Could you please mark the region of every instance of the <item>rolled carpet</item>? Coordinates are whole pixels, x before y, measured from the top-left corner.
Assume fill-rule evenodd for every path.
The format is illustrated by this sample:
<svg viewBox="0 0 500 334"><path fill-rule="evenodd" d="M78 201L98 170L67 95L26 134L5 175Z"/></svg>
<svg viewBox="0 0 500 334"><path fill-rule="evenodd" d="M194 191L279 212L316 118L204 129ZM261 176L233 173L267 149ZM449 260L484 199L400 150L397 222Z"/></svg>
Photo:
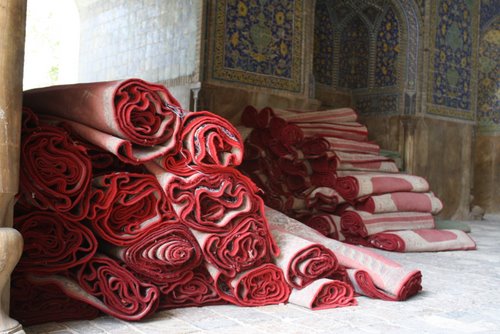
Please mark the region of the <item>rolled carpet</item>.
<svg viewBox="0 0 500 334"><path fill-rule="evenodd" d="M345 238L341 231L341 227L340 223L341 221L341 217L336 215L325 213L318 213L314 214L305 221L303 221L306 225L314 229L327 237L331 238L336 240L343 241Z"/></svg>
<svg viewBox="0 0 500 334"><path fill-rule="evenodd" d="M359 123L355 122L335 123L320 123L322 124L315 123L302 122L298 123L295 123L302 131L305 136L308 137L320 136L321 137L333 137L364 142L368 141L368 132L367 128Z"/></svg>
<svg viewBox="0 0 500 334"><path fill-rule="evenodd" d="M298 289L302 289L318 279L329 276L335 272L338 266L338 262L336 257L332 251L326 247L318 243L312 242L290 233L285 230L275 226L270 229L280 250L280 254L274 258L274 263L284 272L287 283L293 288Z"/></svg>
<svg viewBox="0 0 500 334"><path fill-rule="evenodd" d="M427 181L421 177L413 175L403 174L371 173L362 174L338 177L335 188L344 199L352 202L359 198L372 195L397 192L425 192L429 191L429 185Z"/></svg>
<svg viewBox="0 0 500 334"><path fill-rule="evenodd" d="M314 310L318 310L341 307L358 305L357 304L352 286L342 281L323 278L316 280L306 287L302 289L292 289L288 302L297 305L305 307Z"/></svg>
<svg viewBox="0 0 500 334"><path fill-rule="evenodd" d="M355 206L358 211L365 211L371 213L408 212L426 212L434 214L438 214L442 210L443 206L442 201L432 193L400 192L386 194L369 196L369 197L355 204Z"/></svg>
<svg viewBox="0 0 500 334"><path fill-rule="evenodd" d="M41 211L37 210L24 215L15 217L14 226L22 235L24 240L23 253L17 267L17 271L41 274L63 273L69 269L83 264L90 260L96 252L98 244L96 239L91 231L80 222L69 221L55 212L51 211Z"/></svg>
<svg viewBox="0 0 500 334"><path fill-rule="evenodd" d="M215 288L213 279L203 265L195 269L186 281L179 282L175 287L160 297L160 304L158 309L162 310L183 307L187 307L224 304L226 302L220 297Z"/></svg>
<svg viewBox="0 0 500 334"><path fill-rule="evenodd" d="M292 123L299 122L322 123L330 123L349 122L353 122L357 120L358 116L356 112L351 108L343 108L323 110L318 111L310 110L277 109L273 108L273 113L274 115L282 118L288 122Z"/></svg>
<svg viewBox="0 0 500 334"><path fill-rule="evenodd" d="M123 153L122 157L129 162L147 161L172 151L176 147L179 128L184 112L177 101L164 86L149 83L139 79L129 79L127 80L54 86L30 90L23 92L23 104L38 113L55 116L71 121L71 125L79 125L76 131L90 142L101 145ZM111 137L92 138L100 133ZM107 142L101 142L102 139L107 139ZM117 139L114 143L112 137Z"/></svg>
<svg viewBox="0 0 500 334"><path fill-rule="evenodd" d="M146 165L151 173L156 176L174 210L182 222L193 229L205 232L221 232L230 230L238 220L252 213L263 212L262 200L255 194L257 190L255 184L236 170L231 168L220 169L216 172L205 173L194 170L190 176L182 176L167 172L153 162Z"/></svg>
<svg viewBox="0 0 500 334"><path fill-rule="evenodd" d="M315 187L311 192L307 194L306 199L307 208L321 211L330 213L334 213L339 205L345 203L344 199L334 188L328 187Z"/></svg>
<svg viewBox="0 0 500 334"><path fill-rule="evenodd" d="M154 285L140 281L125 267L116 261L102 254L98 254L89 261L80 267L76 275L76 280L81 289L72 287L69 292L65 290L71 296L89 303L103 312L107 314L126 321L137 321L153 313L157 308L160 294L158 288ZM63 281L61 283L66 289L71 288ZM76 297L74 294L76 289ZM93 297L89 299L89 295Z"/></svg>
<svg viewBox="0 0 500 334"><path fill-rule="evenodd" d="M201 168L216 168L241 165L243 155L243 142L239 133L228 121L219 116L207 111L200 111L198 112L188 113L182 120L180 137L179 140L182 144L180 152L176 154L179 158L168 156L162 158L160 163L165 169L173 171L179 175L183 169L189 174L193 166Z"/></svg>
<svg viewBox="0 0 500 334"><path fill-rule="evenodd" d="M182 224L177 222L160 221L147 230L144 234L135 238L134 242L124 247L106 247L106 253L120 259L130 270L147 278L151 282L155 284L175 284L185 273L194 269L200 265L202 260L202 252L196 240L188 228Z"/></svg>
<svg viewBox="0 0 500 334"><path fill-rule="evenodd" d="M88 218L93 230L99 237L112 244L122 246L131 244L150 227L175 215L169 207L162 189L153 175L122 172L117 172L95 177L92 181L92 202Z"/></svg>
<svg viewBox="0 0 500 334"><path fill-rule="evenodd" d="M221 297L223 299L235 305L242 306L261 306L284 303L288 300L291 290L285 280L283 272L275 264L268 263L239 274L234 278L229 278L222 275L212 266L208 267L210 274L214 279L216 289Z"/></svg>
<svg viewBox="0 0 500 334"><path fill-rule="evenodd" d="M385 250L401 252L430 252L439 251L462 250L472 250L476 249L476 244L468 234L460 230L417 229L419 230L401 231L390 231L376 234L369 237L368 240L373 247Z"/></svg>
<svg viewBox="0 0 500 334"><path fill-rule="evenodd" d="M73 142L65 130L47 125L38 127L36 131L32 131L23 136L21 144L21 165L24 167L20 169L20 192L26 202L42 210L50 209L56 212L68 220L79 221L84 219L87 215L89 207L89 190L92 173L91 162L84 147Z"/></svg>
<svg viewBox="0 0 500 334"><path fill-rule="evenodd" d="M367 212L354 210L350 209L343 212L341 216L341 230L344 235L366 237L381 232L399 230L426 229L431 229L435 227L434 217L430 213L420 212L397 212L373 214Z"/></svg>
<svg viewBox="0 0 500 334"><path fill-rule="evenodd" d="M38 283L28 279L29 276L14 274L12 280L10 294L10 315L26 326L30 326L48 322L58 322L80 320L92 320L100 315L99 310L88 304L78 300L69 297L55 284Z"/></svg>
<svg viewBox="0 0 500 334"><path fill-rule="evenodd" d="M262 264L271 262L272 259L279 251L278 247L272 237L265 219L261 215L253 214L242 218L230 231L222 233L205 233L194 231L193 232L202 249L205 260L213 265L224 275L228 277L234 277L239 273L261 265Z"/></svg>
<svg viewBox="0 0 500 334"><path fill-rule="evenodd" d="M397 300L403 300L408 298L420 291L421 287L421 272L418 270L404 267L398 263L386 258L367 249L347 244L325 237L320 233L301 223L273 209L266 207L266 217L271 228L278 227L307 240L319 243L330 249L335 255L341 265L349 269L359 269L365 271L378 289L382 290L388 295Z"/></svg>

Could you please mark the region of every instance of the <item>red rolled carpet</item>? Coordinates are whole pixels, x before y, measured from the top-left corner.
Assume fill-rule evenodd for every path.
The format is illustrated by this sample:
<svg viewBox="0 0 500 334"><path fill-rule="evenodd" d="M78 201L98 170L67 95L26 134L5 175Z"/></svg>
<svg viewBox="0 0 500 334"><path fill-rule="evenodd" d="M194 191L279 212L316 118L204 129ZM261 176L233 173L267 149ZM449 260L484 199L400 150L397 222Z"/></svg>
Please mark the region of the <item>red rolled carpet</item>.
<svg viewBox="0 0 500 334"><path fill-rule="evenodd" d="M135 238L134 242L125 247L111 247L107 248L107 252L115 256L125 263L130 270L147 278L153 283L162 285L167 284L173 284L180 280L184 273L188 272L199 266L203 258L201 250L195 238L187 227L177 222L161 221L150 228L143 234Z"/></svg>
<svg viewBox="0 0 500 334"><path fill-rule="evenodd" d="M300 237L287 232L286 230L273 226L271 230L280 250L280 254L274 259L274 263L283 270L287 282L292 288L301 289L307 286L316 280L331 275L337 270L338 262L334 253L326 247L318 243L312 242Z"/></svg>
<svg viewBox="0 0 500 334"><path fill-rule="evenodd" d="M96 252L97 248L97 241L92 232L80 222L69 221L63 217L52 211L42 211L36 210L29 213L15 218L14 227L22 234L24 241L23 254L17 266L17 270L31 273L44 274L48 274L64 272L71 268L84 264L92 258Z"/></svg>
<svg viewBox="0 0 500 334"><path fill-rule="evenodd" d="M122 172L118 172L95 177L92 181L92 202L89 214L89 220L93 230L99 237L112 244L119 246L131 244L150 227L173 216L173 212L168 207L165 196L155 177L151 175Z"/></svg>
<svg viewBox="0 0 500 334"><path fill-rule="evenodd" d="M225 277L218 272L213 267L209 267L209 271L214 279L216 288L221 298L235 305L242 306L260 306L283 303L288 300L291 290L285 280L283 272L276 265L268 263L240 274L234 278Z"/></svg>
<svg viewBox="0 0 500 334"><path fill-rule="evenodd" d="M86 217L89 209L89 189L92 169L90 160L84 147L72 141L67 132L62 129L50 126L40 126L36 130L26 133L22 137L21 148L20 193L24 201L40 209L49 209L54 211L69 220L80 221Z"/></svg>
<svg viewBox="0 0 500 334"><path fill-rule="evenodd" d="M355 122L358 117L357 113L351 108L343 108L324 110L319 111L309 110L304 110L282 109L273 108L273 114L284 119L288 122L292 123L305 122L317 123L336 122Z"/></svg>
<svg viewBox="0 0 500 334"><path fill-rule="evenodd" d="M128 162L135 163L153 159L167 153L171 153L176 147L181 118L185 114L178 102L164 86L145 82L139 79L128 79L130 80L89 83L55 86L25 91L23 95L23 104L38 113L55 116L68 120L73 129L88 141L112 152L119 153L120 157Z"/></svg>
<svg viewBox="0 0 500 334"><path fill-rule="evenodd" d="M302 289L293 289L289 298L289 303L305 307L314 310L318 310L358 305L357 304L352 286L342 281L323 278L316 280L306 287Z"/></svg>
<svg viewBox="0 0 500 334"><path fill-rule="evenodd" d="M426 229L418 229L407 231L388 231L369 236L368 241L372 247L391 251L402 252L427 252L457 250L471 250L476 249L476 244L466 233L460 230L448 230Z"/></svg>
<svg viewBox="0 0 500 334"><path fill-rule="evenodd" d="M214 266L224 275L228 277L234 277L239 273L261 265L262 264L271 262L272 258L278 251L278 247L272 237L267 224L264 218L256 213L242 218L233 229L225 233L209 234L195 231L193 232L202 248L205 259Z"/></svg>
<svg viewBox="0 0 500 334"><path fill-rule="evenodd" d="M176 154L176 157L171 156L167 156L161 159L161 164L165 169L173 171L178 174L190 173L193 165L199 168L217 168L241 165L243 154L243 143L239 133L227 120L208 111L200 111L198 112L189 113L182 119L181 131L179 141L182 146L180 152Z"/></svg>
<svg viewBox="0 0 500 334"><path fill-rule="evenodd" d="M12 278L10 294L10 315L25 326L30 326L48 322L57 322L94 319L100 315L99 310L86 303L79 301L67 296L56 284L41 284L30 280L25 276L15 274Z"/></svg>
<svg viewBox="0 0 500 334"><path fill-rule="evenodd" d="M407 212L426 212L434 214L438 214L442 209L443 205L439 198L430 193L402 192L396 192L387 194L369 196L369 197L359 202L355 206L357 210L366 211L371 213Z"/></svg>
<svg viewBox="0 0 500 334"><path fill-rule="evenodd" d="M88 302L102 311L107 314L126 321L134 321L139 320L153 313L158 306L160 293L157 287L151 284L142 282L137 278L127 269L107 256L101 254L96 256L81 267L76 275L76 279L80 287L88 294L94 298L85 297L84 301Z"/></svg>
<svg viewBox="0 0 500 334"><path fill-rule="evenodd" d="M341 217L336 215L325 213L321 213L317 214L313 214L311 217L304 221L306 225L316 230L322 234L328 237L336 240L343 241L344 237L341 231L341 227L340 223L341 221Z"/></svg>

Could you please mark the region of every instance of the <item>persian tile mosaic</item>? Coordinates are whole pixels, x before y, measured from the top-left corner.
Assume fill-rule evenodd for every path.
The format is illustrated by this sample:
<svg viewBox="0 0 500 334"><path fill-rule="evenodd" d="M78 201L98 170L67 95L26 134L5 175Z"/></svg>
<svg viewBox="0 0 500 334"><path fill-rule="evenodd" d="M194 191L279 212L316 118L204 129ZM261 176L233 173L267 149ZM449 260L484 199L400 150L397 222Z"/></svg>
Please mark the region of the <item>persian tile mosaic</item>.
<svg viewBox="0 0 500 334"><path fill-rule="evenodd" d="M400 44L399 40L400 30L399 23L395 14L394 10L390 7L387 11L380 25L380 27L377 33L376 46L375 82L375 85L379 87L393 86L397 84L398 73L397 68L400 49Z"/></svg>
<svg viewBox="0 0 500 334"><path fill-rule="evenodd" d="M302 22L303 4L302 0L217 0L216 8L215 53L213 67L213 78L217 79L291 91L300 91L302 87L301 65L302 41Z"/></svg>
<svg viewBox="0 0 500 334"><path fill-rule="evenodd" d="M316 82L328 85L333 85L334 61L334 38L335 32L333 22L326 2L321 0L316 3L315 14L314 37L314 48L313 71Z"/></svg>

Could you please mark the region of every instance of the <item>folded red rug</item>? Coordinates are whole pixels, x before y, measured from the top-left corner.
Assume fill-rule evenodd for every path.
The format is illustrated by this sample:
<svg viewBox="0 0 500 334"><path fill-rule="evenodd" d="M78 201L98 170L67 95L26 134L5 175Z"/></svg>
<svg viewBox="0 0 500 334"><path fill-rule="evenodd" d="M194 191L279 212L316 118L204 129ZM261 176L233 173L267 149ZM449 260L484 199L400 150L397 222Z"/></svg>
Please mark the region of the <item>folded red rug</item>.
<svg viewBox="0 0 500 334"><path fill-rule="evenodd" d="M326 187L315 187L311 192L307 194L306 199L307 208L330 213L334 213L338 205L345 203L344 199L334 188Z"/></svg>
<svg viewBox="0 0 500 334"><path fill-rule="evenodd" d="M91 162L84 147L73 142L65 130L49 126L39 126L36 131L32 131L23 135L21 146L20 193L26 202L40 209L49 209L56 212L68 220L79 221L87 217L89 202L89 189L92 171Z"/></svg>
<svg viewBox="0 0 500 334"><path fill-rule="evenodd" d="M112 255L125 263L130 270L145 277L151 282L155 284L174 284L187 272L192 270L200 265L202 260L202 252L196 240L188 228L180 223L165 221L160 221L147 230L141 236L137 236L134 241L125 247L106 247L106 253Z"/></svg>
<svg viewBox="0 0 500 334"><path fill-rule="evenodd" d="M337 240L342 241L345 239L341 231L341 227L340 223L341 221L341 217L336 215L325 213L317 213L319 214L314 214L309 218L303 222L308 226L314 229L327 237Z"/></svg>
<svg viewBox="0 0 500 334"><path fill-rule="evenodd" d="M206 173L195 171L189 176L182 176L167 172L154 163L147 163L147 169L156 176L168 199L181 221L193 229L208 233L228 231L242 218L254 213L263 212L263 202L256 194L257 189L254 183L235 169L229 168L220 169L216 172Z"/></svg>
<svg viewBox="0 0 500 334"><path fill-rule="evenodd" d="M420 272L416 272L399 291L397 295L388 294L387 292L377 287L369 273L367 271L359 269L348 269L347 272L349 279L357 293L372 298L390 301L400 301L405 300L421 291L421 281L422 277Z"/></svg>
<svg viewBox="0 0 500 334"><path fill-rule="evenodd" d="M364 142L368 141L368 132L367 128L359 123L355 122L335 123L320 123L322 124L315 123L302 122L298 123L294 123L303 131L304 136L311 137L317 136L324 137L334 137Z"/></svg>
<svg viewBox="0 0 500 334"><path fill-rule="evenodd" d="M103 312L107 314L126 321L134 321L142 319L155 311L158 305L160 294L158 288L154 285L140 281L125 267L116 261L102 254L96 256L81 267L76 275L77 282L81 289L70 287L62 281L61 283L65 288L65 292L71 296L84 301L99 309ZM89 298L89 295L94 298Z"/></svg>
<svg viewBox="0 0 500 334"><path fill-rule="evenodd" d="M393 173L397 173L400 171L394 161L389 158L378 155L357 153L344 152L340 151L335 151L337 162L337 169L340 170L368 171L370 172Z"/></svg>
<svg viewBox="0 0 500 334"><path fill-rule="evenodd" d="M225 277L212 266L208 267L209 271L215 282L215 286L221 298L235 305L242 306L261 306L284 303L288 300L291 290L285 280L283 272L275 264L268 263L240 274L234 278Z"/></svg>
<svg viewBox="0 0 500 334"><path fill-rule="evenodd" d="M177 283L174 288L163 294L160 298L159 310L168 309L172 309L182 307L187 307L225 304L226 302L220 297L215 288L213 279L203 265L194 270L187 280Z"/></svg>
<svg viewBox="0 0 500 334"><path fill-rule="evenodd" d="M193 232L203 250L205 260L212 264L224 275L228 277L234 277L239 273L258 266L262 264L271 262L273 255L279 254L279 249L272 237L266 221L261 215L253 214L242 218L230 231L223 233L203 233L196 231Z"/></svg>
<svg viewBox="0 0 500 334"><path fill-rule="evenodd" d="M338 177L335 188L343 198L349 201L353 201L359 198L372 195L397 192L425 192L429 191L429 183L423 178L415 175L399 174L368 173L366 174L362 174Z"/></svg>
<svg viewBox="0 0 500 334"><path fill-rule="evenodd" d="M384 257L367 249L343 243L333 239L328 238L311 228L275 210L266 207L266 217L271 228L278 227L307 240L321 244L331 250L335 255L342 266L353 269L360 269L366 271L376 287L397 300L403 300L417 293L421 288L421 274L419 270L403 267L398 263Z"/></svg>
<svg viewBox="0 0 500 334"><path fill-rule="evenodd" d="M25 326L30 326L43 323L52 322L59 322L81 320L90 320L99 316L99 310L84 302L68 297L57 285L53 284L38 283L29 279L25 276L17 274L13 274L10 293L10 315Z"/></svg>
<svg viewBox="0 0 500 334"><path fill-rule="evenodd" d="M241 165L243 154L243 142L239 133L226 119L207 111L196 112L188 113L183 119L181 127L180 141L182 145L181 151L174 156L168 156L161 159L161 164L165 169L171 170L179 175L182 171L189 173L192 169L192 165L202 168L216 168Z"/></svg>
<svg viewBox="0 0 500 334"><path fill-rule="evenodd" d="M442 210L443 206L442 201L432 193L400 192L393 193L378 195L373 195L355 204L356 209L360 211L366 211L370 213L375 213L404 212L426 212L434 214L438 214Z"/></svg>
<svg viewBox="0 0 500 334"><path fill-rule="evenodd" d="M376 248L392 251L403 252L427 252L457 250L472 250L476 249L476 244L468 234L460 230L448 230L426 229L419 230L383 232L371 236L367 239L371 245Z"/></svg>
<svg viewBox="0 0 500 334"><path fill-rule="evenodd" d="M103 148L108 147L115 151L121 151L123 157L129 162L146 161L172 151L176 145L181 118L185 114L178 102L164 86L150 83L137 79L128 80L53 86L25 91L23 95L23 104L39 113L55 116L72 121L71 125L80 125L76 130L82 137L95 144L100 144ZM100 132L108 137L95 138Z"/></svg>
<svg viewBox="0 0 500 334"><path fill-rule="evenodd" d="M318 310L358 305L354 295L354 291L352 286L342 281L323 278L316 280L306 287L302 289L292 289L288 302L297 305L305 307L314 310Z"/></svg>
<svg viewBox="0 0 500 334"><path fill-rule="evenodd" d="M316 280L333 274L339 265L336 257L331 250L321 244L307 240L298 236L294 235L279 227L273 226L271 230L275 240L280 250L280 254L274 258L274 263L284 272L286 281L292 288L301 289L307 286Z"/></svg>
<svg viewBox="0 0 500 334"><path fill-rule="evenodd" d="M377 144L370 142L365 142L354 140L345 139L334 137L323 137L329 144L332 151L336 151L356 153L372 154L376 155L380 153L380 148Z"/></svg>
<svg viewBox="0 0 500 334"><path fill-rule="evenodd" d="M69 269L83 264L90 260L96 252L98 244L96 239L91 231L80 222L69 221L53 211L41 211L37 210L22 216L16 216L14 223L14 227L22 234L24 241L23 253L17 267L18 271L41 274L47 274L63 272Z"/></svg>
<svg viewBox="0 0 500 334"><path fill-rule="evenodd" d="M155 177L151 175L122 172L117 172L95 177L92 181L92 193L91 208L89 214L89 221L94 232L105 241L118 246L128 245L135 242L136 238L142 234L151 226L174 216L173 211L168 206L164 193Z"/></svg>
<svg viewBox="0 0 500 334"><path fill-rule="evenodd" d="M420 212L397 212L373 214L362 211L356 211L351 209L343 212L341 218L341 230L344 235L366 237L380 232L400 230L425 229L431 229L435 227L434 217L430 213Z"/></svg>
<svg viewBox="0 0 500 334"><path fill-rule="evenodd" d="M318 111L310 110L277 109L275 108L272 109L274 115L282 118L288 122L294 123L299 122L322 123L330 123L353 122L357 120L358 116L356 112L351 108L346 107L346 108L331 109Z"/></svg>

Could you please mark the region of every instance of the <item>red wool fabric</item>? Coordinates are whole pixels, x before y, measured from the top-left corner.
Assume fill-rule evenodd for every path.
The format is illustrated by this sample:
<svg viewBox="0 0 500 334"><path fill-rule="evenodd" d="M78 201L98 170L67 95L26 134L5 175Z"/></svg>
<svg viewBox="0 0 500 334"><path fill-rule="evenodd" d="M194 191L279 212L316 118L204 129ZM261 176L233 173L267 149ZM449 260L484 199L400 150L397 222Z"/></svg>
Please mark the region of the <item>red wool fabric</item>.
<svg viewBox="0 0 500 334"><path fill-rule="evenodd" d="M274 255L278 253L278 247L272 237L265 219L260 215L255 214L242 218L233 229L225 233L216 233L208 234L195 231L193 232L202 248L206 260L214 266L224 275L228 277L234 277L239 273L271 261Z"/></svg>
<svg viewBox="0 0 500 334"><path fill-rule="evenodd" d="M32 281L26 276L18 274L13 274L10 295L10 315L25 326L31 326L48 322L59 322L81 320L90 320L100 316L100 311L88 304L74 299L68 296L55 284L43 284Z"/></svg>
<svg viewBox="0 0 500 334"><path fill-rule="evenodd" d="M315 214L303 222L307 225L324 235L330 238L341 241L345 239L341 231L341 217L336 215L326 213L322 213L318 214Z"/></svg>
<svg viewBox="0 0 500 334"><path fill-rule="evenodd" d="M273 114L277 116L282 118L288 122L292 123L303 122L319 123L330 122L355 122L358 118L357 113L351 108L343 108L324 110L319 111L309 110L278 109L273 108Z"/></svg>
<svg viewBox="0 0 500 334"><path fill-rule="evenodd" d="M52 126L41 126L23 136L21 146L21 165L23 166L20 170L20 192L26 202L40 209L49 209L56 212L68 220L79 221L86 217L89 209L89 189L92 169L90 160L84 147L73 142L69 137L66 131Z"/></svg>
<svg viewBox="0 0 500 334"><path fill-rule="evenodd" d="M371 196L359 202L355 206L357 210L366 211L370 213L408 212L426 212L434 214L438 214L442 210L443 206L442 201L431 193L399 192Z"/></svg>
<svg viewBox="0 0 500 334"><path fill-rule="evenodd" d="M35 210L30 213L15 218L14 227L22 234L24 241L23 254L18 264L17 269L19 271L41 274L48 274L64 272L71 268L84 264L92 258L96 252L97 248L97 241L93 233L80 222L69 221L56 213L52 211L43 211Z"/></svg>
<svg viewBox="0 0 500 334"><path fill-rule="evenodd" d="M163 191L153 175L122 172L117 172L95 177L92 181L92 203L88 218L93 230L99 237L112 244L119 246L124 246L132 243L150 227L164 220L173 216L173 212L169 208Z"/></svg>
<svg viewBox="0 0 500 334"><path fill-rule="evenodd" d="M140 236L135 238L134 242L125 247L108 247L108 253L113 255L125 263L130 270L145 277L151 282L155 284L174 284L187 272L192 270L200 265L203 259L201 250L195 238L187 227L177 222L160 221Z"/></svg>
<svg viewBox="0 0 500 334"><path fill-rule="evenodd" d="M139 79L54 86L25 91L23 95L23 104L36 112L57 117L68 120L74 131L90 142L114 153L120 153L119 157L130 163L147 161L172 151L176 147L181 120L184 114L178 102L164 86L145 82Z"/></svg>
<svg viewBox="0 0 500 334"><path fill-rule="evenodd" d="M286 282L282 270L273 264L265 264L240 274L234 278L225 277L209 266L209 270L214 278L216 288L221 298L235 305L242 306L261 306L284 303L288 300L291 290Z"/></svg>
<svg viewBox="0 0 500 334"><path fill-rule="evenodd" d="M79 286L87 293L96 298L87 301L107 314L126 321L137 321L153 313L158 306L160 294L158 288L154 285L140 281L131 272L116 261L104 255L99 254L89 261L78 270L76 277Z"/></svg>
<svg viewBox="0 0 500 334"><path fill-rule="evenodd" d="M357 302L354 296L354 291L352 286L342 281L327 279L326 278L317 280L303 289L293 289L289 298L289 303L290 303L308 308L312 310L318 310L350 306L356 306Z"/></svg>

